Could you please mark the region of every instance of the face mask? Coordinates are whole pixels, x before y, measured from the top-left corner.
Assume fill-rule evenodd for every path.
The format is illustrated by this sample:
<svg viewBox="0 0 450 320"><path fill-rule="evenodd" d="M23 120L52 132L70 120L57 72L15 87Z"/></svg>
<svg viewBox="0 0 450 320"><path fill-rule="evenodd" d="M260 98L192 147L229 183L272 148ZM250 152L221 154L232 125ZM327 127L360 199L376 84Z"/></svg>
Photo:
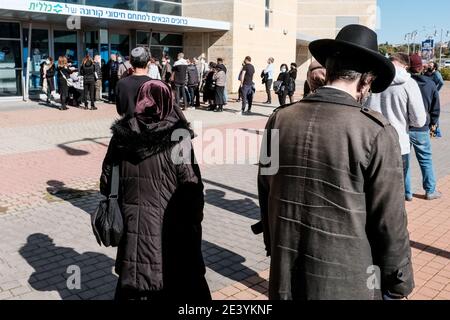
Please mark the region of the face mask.
<svg viewBox="0 0 450 320"><path fill-rule="evenodd" d="M286 68L282 68L281 71L281 72L285 73L283 72L287 72L287 69Z"/></svg>
<svg viewBox="0 0 450 320"><path fill-rule="evenodd" d="M162 63L163 67L164 66L168 63L164 61Z"/></svg>
<svg viewBox="0 0 450 320"><path fill-rule="evenodd" d="M118 58L117 60L120 64L122 62L122 58Z"/></svg>
<svg viewBox="0 0 450 320"><path fill-rule="evenodd" d="M46 63L47 65L51 63L50 60L46 60Z"/></svg>

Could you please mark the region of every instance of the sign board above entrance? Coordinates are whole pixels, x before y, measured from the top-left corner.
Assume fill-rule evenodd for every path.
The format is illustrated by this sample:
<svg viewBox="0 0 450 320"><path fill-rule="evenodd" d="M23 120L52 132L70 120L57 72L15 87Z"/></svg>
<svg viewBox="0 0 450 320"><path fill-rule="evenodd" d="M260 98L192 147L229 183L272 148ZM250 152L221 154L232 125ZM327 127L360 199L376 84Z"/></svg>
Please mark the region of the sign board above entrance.
<svg viewBox="0 0 450 320"><path fill-rule="evenodd" d="M230 22L211 20L159 14L137 11L124 10L120 9L98 7L75 4L44 1L22 0L0 0L0 9L5 9L29 12L43 13L61 15L86 17L102 19L108 19L149 23L178 26L213 29L226 31L230 29Z"/></svg>

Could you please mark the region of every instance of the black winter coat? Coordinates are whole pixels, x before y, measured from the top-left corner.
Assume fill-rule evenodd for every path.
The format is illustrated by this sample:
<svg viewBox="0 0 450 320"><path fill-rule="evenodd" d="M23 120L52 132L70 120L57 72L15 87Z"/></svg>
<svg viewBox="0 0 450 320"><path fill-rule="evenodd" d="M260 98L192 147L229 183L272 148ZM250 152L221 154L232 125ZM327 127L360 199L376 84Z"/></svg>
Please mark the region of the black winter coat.
<svg viewBox="0 0 450 320"><path fill-rule="evenodd" d="M175 147L191 147L191 141L189 136L179 143L171 141L171 134L178 129L183 129L188 133L193 133L180 110L176 109L166 120L155 123L148 118L141 116L134 118L127 117L117 121L112 127L113 135L103 166L103 172L101 178L101 191L103 195L109 194L111 169L114 163L120 164L120 184L119 201L124 220L125 232L118 249L116 264L116 271L119 276L118 290L142 293L151 292L160 292L166 298L188 300L210 300L210 295L205 276L206 271L201 251L203 210L204 206L203 184L198 165L186 163L174 163L171 156ZM195 158L192 150L191 159Z"/></svg>
<svg viewBox="0 0 450 320"><path fill-rule="evenodd" d="M55 75L56 72L56 68L54 64L52 64L51 68L48 69L46 73L46 79L53 79Z"/></svg>
<svg viewBox="0 0 450 320"><path fill-rule="evenodd" d="M280 73L277 79L277 81L282 81L282 84L281 89L278 93L279 95L285 94L283 93L289 91L289 86L291 79L290 74L287 72L283 72L281 73Z"/></svg>
<svg viewBox="0 0 450 320"><path fill-rule="evenodd" d="M412 264L404 196L403 169L397 132L381 114L365 109L349 94L332 88L321 88L315 93L298 103L281 108L270 117L266 130L279 129L279 159L272 162L275 172L263 172L266 168L261 164L259 179L259 195L266 247L271 260L269 298L285 300L374 300L382 298L382 293L389 293L393 296L402 297L411 293L414 287Z"/></svg>
<svg viewBox="0 0 450 320"><path fill-rule="evenodd" d="M84 78L83 77L83 81L86 85L86 83L95 83L96 79L95 78L95 65L90 61L87 62L81 66L80 73Z"/></svg>

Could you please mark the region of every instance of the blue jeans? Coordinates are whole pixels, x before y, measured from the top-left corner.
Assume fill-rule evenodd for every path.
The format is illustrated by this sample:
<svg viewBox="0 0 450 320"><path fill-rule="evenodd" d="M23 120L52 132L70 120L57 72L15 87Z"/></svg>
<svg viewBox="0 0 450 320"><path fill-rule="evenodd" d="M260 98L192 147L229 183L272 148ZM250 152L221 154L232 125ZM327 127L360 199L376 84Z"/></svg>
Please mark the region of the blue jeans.
<svg viewBox="0 0 450 320"><path fill-rule="evenodd" d="M251 85L243 85L241 90L242 98L242 111L244 112L247 105L248 102L248 111L250 112L252 107L253 99L253 86Z"/></svg>
<svg viewBox="0 0 450 320"><path fill-rule="evenodd" d="M436 181L433 167L432 158L432 153L430 133L429 131L410 131L410 140L411 144L415 151L417 160L418 160L422 174L423 182L423 188L427 194L431 194L435 192L436 188ZM411 177L410 158L408 157L406 164L406 170L405 193L406 197L412 197L413 193L411 185Z"/></svg>

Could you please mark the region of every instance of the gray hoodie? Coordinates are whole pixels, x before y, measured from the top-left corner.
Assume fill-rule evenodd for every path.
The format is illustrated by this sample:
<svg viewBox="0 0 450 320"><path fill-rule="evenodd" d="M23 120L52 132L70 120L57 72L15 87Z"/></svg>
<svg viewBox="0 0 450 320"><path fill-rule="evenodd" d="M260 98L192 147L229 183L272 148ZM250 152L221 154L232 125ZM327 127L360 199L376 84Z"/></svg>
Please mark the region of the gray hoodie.
<svg viewBox="0 0 450 320"><path fill-rule="evenodd" d="M423 127L427 120L427 116L420 89L417 83L405 69L396 67L396 76L390 87L383 92L378 94L372 94L366 105L373 110L381 113L387 118L398 133L402 154L405 155L410 153L409 127Z"/></svg>

